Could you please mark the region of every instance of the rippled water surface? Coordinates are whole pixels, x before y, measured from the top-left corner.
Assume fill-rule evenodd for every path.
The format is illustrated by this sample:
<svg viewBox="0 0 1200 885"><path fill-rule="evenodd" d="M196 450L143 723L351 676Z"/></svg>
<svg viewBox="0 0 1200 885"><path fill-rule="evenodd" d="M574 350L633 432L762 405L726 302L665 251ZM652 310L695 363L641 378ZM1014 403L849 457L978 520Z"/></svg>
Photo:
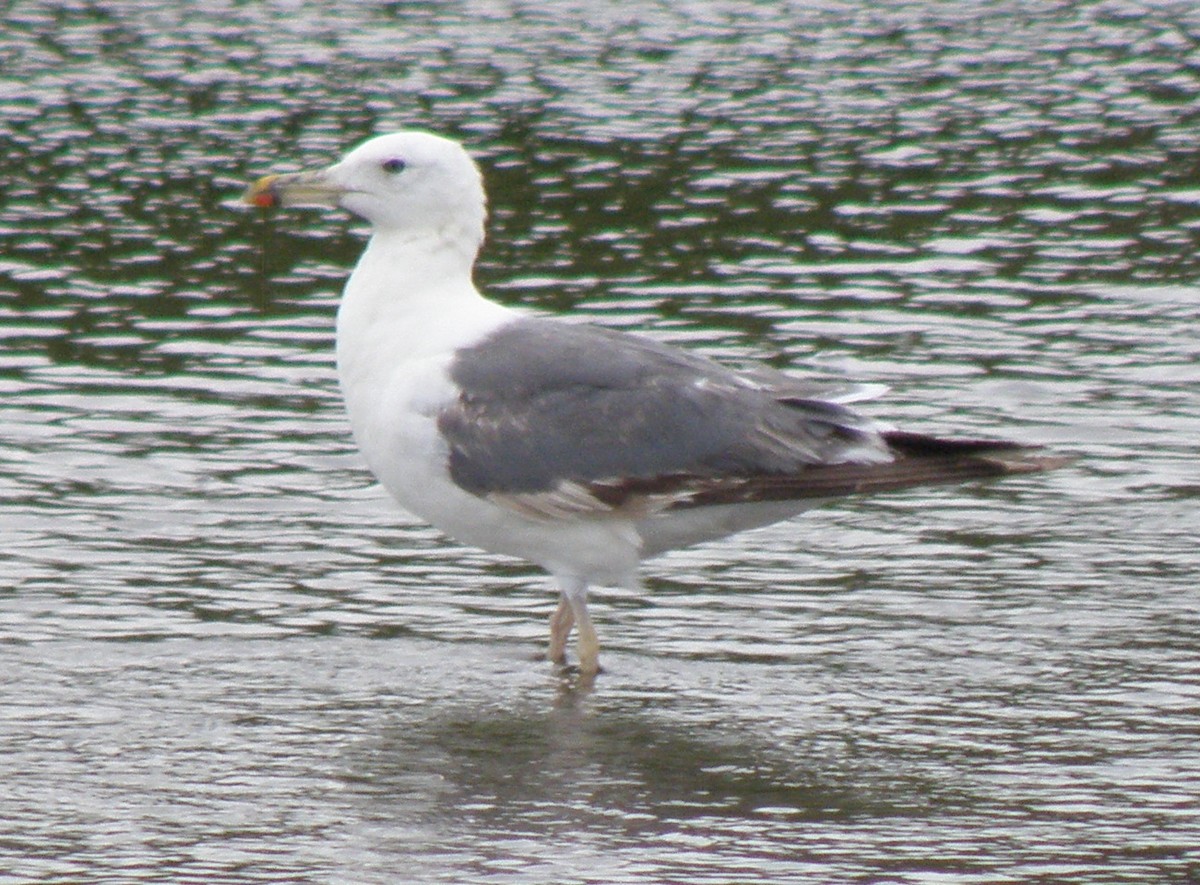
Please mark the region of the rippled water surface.
<svg viewBox="0 0 1200 885"><path fill-rule="evenodd" d="M1196 548L1200 359L1200 16L1191 2L778 3L774 2L15 3L6 8L0 54L0 882L1186 882L1200 878L1200 590ZM890 385L872 414L904 425L1038 441L1079 457L1071 469L990 486L919 491L847 504L649 564L646 594L600 590L594 605L608 668L589 695L536 659L554 597L535 569L461 548L396 510L369 477L349 439L332 369L332 317L341 283L363 244L363 226L340 214L259 215L233 205L250 177L329 161L365 137L409 125L461 137L485 167L493 213L477 279L502 301L646 332L719 357Z"/></svg>

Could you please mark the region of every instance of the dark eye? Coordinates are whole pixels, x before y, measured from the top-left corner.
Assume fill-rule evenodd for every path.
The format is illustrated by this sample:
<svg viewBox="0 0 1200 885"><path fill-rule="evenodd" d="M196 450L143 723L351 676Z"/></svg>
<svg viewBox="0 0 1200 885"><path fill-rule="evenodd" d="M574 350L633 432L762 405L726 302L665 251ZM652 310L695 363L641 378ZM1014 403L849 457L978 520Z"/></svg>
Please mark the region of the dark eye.
<svg viewBox="0 0 1200 885"><path fill-rule="evenodd" d="M406 169L406 164L402 159L396 158L392 158L386 160L381 163L381 167L384 172L391 174L398 174Z"/></svg>

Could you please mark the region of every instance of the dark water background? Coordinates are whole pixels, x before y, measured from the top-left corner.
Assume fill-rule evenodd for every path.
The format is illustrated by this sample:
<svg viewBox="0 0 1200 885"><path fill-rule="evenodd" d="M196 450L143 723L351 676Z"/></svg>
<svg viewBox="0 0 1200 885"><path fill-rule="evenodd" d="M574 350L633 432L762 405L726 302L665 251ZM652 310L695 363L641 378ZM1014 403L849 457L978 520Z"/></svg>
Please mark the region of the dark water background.
<svg viewBox="0 0 1200 885"><path fill-rule="evenodd" d="M0 48L0 882L872 882L1188 882L1200 879L1200 589L1197 536L1200 351L1200 13L1192 2L465 2L5 3ZM501 300L651 333L723 358L890 384L873 415L934 430L997 434L1046 443L1080 457L1072 469L993 486L915 492L845 505L651 564L646 595L602 590L594 606L609 668L591 695L579 695L535 660L554 599L535 570L458 547L397 511L371 482L350 442L332 371L332 317L341 283L362 246L362 226L336 213L263 217L231 206L250 177L330 161L364 137L411 125L463 138L485 166L494 214L477 279Z"/></svg>

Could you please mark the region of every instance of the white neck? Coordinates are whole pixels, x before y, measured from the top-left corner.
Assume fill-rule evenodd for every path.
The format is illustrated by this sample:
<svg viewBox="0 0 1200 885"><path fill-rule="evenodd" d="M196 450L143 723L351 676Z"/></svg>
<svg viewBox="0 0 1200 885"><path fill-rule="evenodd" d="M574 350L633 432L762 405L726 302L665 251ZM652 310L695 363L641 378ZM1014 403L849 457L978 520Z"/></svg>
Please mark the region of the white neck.
<svg viewBox="0 0 1200 885"><path fill-rule="evenodd" d="M361 376L377 378L382 366L396 366L397 359L413 360L442 355L487 332L512 316L510 311L483 298L472 283L471 272L479 242L465 232L433 231L417 235L402 231L376 231L345 287L337 322L337 352L339 373L344 388Z"/></svg>
<svg viewBox="0 0 1200 885"><path fill-rule="evenodd" d="M468 230L446 228L430 230L377 230L372 234L348 284L348 291L358 277L378 274L385 283L404 288L400 300L429 285L444 286L450 281L464 280L469 284L472 268L482 241L481 234L473 236Z"/></svg>

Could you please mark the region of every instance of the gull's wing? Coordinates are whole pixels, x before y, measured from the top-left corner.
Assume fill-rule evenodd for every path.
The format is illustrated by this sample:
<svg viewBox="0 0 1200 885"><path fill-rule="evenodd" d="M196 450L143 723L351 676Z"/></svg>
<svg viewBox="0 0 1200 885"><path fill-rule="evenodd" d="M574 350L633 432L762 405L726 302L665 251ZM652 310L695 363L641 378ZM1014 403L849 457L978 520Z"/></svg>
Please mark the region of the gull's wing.
<svg viewBox="0 0 1200 885"><path fill-rule="evenodd" d="M706 358L640 336L546 319L523 318L500 328L478 344L460 351L450 365L450 378L460 390L456 400L440 413L437 425L447 447L449 475L464 490L530 516L546 518L624 514L638 519L665 510L709 505L826 498L1051 469L1065 460L1029 454L1035 447L995 440L951 440L882 428L838 401L846 393L816 399L814 384L768 370L738 373Z"/></svg>
<svg viewBox="0 0 1200 885"><path fill-rule="evenodd" d="M457 400L440 414L438 427L449 449L449 473L459 487L518 509L549 516L611 512L615 509L653 510L694 503L734 484L789 477L798 482L814 468L831 465L881 465L894 460L886 441L868 420L835 401L797 395L817 389L777 372L740 374L706 358L635 335L546 319L522 318L500 329L478 344L459 352L450 367L450 377L460 390Z"/></svg>

